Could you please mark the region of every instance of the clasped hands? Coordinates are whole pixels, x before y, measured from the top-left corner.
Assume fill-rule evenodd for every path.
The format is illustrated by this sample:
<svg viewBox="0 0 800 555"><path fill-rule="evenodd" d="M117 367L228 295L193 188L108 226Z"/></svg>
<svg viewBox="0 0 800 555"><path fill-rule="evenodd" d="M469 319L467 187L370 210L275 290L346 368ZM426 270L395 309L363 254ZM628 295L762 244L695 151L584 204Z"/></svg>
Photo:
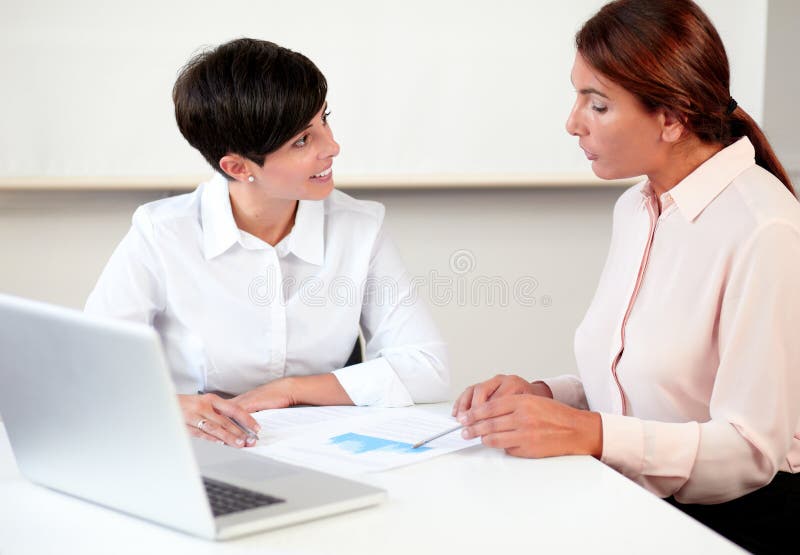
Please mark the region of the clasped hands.
<svg viewBox="0 0 800 555"><path fill-rule="evenodd" d="M602 422L598 413L577 409L553 400L550 388L543 382L529 382L518 376L498 375L486 381L469 387L455 401L452 413L463 426L462 437L469 439L480 437L484 445L505 450L508 454L521 457L536 458L565 455L590 455L600 458L602 451Z"/></svg>

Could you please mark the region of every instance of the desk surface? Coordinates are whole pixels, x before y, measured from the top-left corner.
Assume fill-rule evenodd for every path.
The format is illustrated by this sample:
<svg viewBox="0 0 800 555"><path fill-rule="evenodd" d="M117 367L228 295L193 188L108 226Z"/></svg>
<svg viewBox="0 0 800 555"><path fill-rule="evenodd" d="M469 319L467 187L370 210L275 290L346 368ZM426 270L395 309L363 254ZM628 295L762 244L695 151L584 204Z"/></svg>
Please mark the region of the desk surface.
<svg viewBox="0 0 800 555"><path fill-rule="evenodd" d="M63 554L156 553L203 555L207 553L312 554L390 554L435 553L511 555L522 550L532 553L703 553L742 553L737 547L591 457L566 457L538 460L511 458L502 452L478 446L411 466L365 476L361 479L389 490L389 500L379 506L220 543L199 540L32 484L19 475L4 428L0 422L0 555L55 553Z"/></svg>

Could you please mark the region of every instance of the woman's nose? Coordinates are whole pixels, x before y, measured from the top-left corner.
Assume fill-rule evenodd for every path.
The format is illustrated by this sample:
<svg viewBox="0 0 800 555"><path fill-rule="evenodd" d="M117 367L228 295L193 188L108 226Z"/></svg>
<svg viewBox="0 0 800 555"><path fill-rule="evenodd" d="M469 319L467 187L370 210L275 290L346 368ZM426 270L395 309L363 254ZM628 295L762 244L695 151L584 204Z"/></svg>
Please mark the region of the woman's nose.
<svg viewBox="0 0 800 555"><path fill-rule="evenodd" d="M572 108L568 117L566 123L565 127L567 132L571 135L576 136L580 136L585 134L585 130L582 124L579 119L577 102Z"/></svg>
<svg viewBox="0 0 800 555"><path fill-rule="evenodd" d="M328 138L325 148L321 151L322 155L322 158L330 158L335 157L339 154L340 150L340 145L336 142L331 134Z"/></svg>

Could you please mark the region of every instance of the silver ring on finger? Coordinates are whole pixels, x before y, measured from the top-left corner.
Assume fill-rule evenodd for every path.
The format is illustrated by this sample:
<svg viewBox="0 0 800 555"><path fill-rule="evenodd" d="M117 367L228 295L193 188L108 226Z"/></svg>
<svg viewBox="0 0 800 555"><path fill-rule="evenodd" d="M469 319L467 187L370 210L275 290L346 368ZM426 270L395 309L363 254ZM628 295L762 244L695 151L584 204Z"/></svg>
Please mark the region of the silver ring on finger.
<svg viewBox="0 0 800 555"><path fill-rule="evenodd" d="M204 419L200 419L196 425L197 428L202 431L204 430L204 426L207 424L207 420L203 418Z"/></svg>

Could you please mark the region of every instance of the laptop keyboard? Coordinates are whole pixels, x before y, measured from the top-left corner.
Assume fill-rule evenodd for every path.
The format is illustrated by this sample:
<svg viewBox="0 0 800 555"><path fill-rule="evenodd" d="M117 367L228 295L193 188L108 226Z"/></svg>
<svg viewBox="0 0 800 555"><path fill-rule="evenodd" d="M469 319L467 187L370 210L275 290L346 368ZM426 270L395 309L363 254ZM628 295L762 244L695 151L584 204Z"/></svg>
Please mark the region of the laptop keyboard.
<svg viewBox="0 0 800 555"><path fill-rule="evenodd" d="M213 516L215 517L283 502L286 500L262 494L254 491L241 488L205 477L202 478L212 510Z"/></svg>

